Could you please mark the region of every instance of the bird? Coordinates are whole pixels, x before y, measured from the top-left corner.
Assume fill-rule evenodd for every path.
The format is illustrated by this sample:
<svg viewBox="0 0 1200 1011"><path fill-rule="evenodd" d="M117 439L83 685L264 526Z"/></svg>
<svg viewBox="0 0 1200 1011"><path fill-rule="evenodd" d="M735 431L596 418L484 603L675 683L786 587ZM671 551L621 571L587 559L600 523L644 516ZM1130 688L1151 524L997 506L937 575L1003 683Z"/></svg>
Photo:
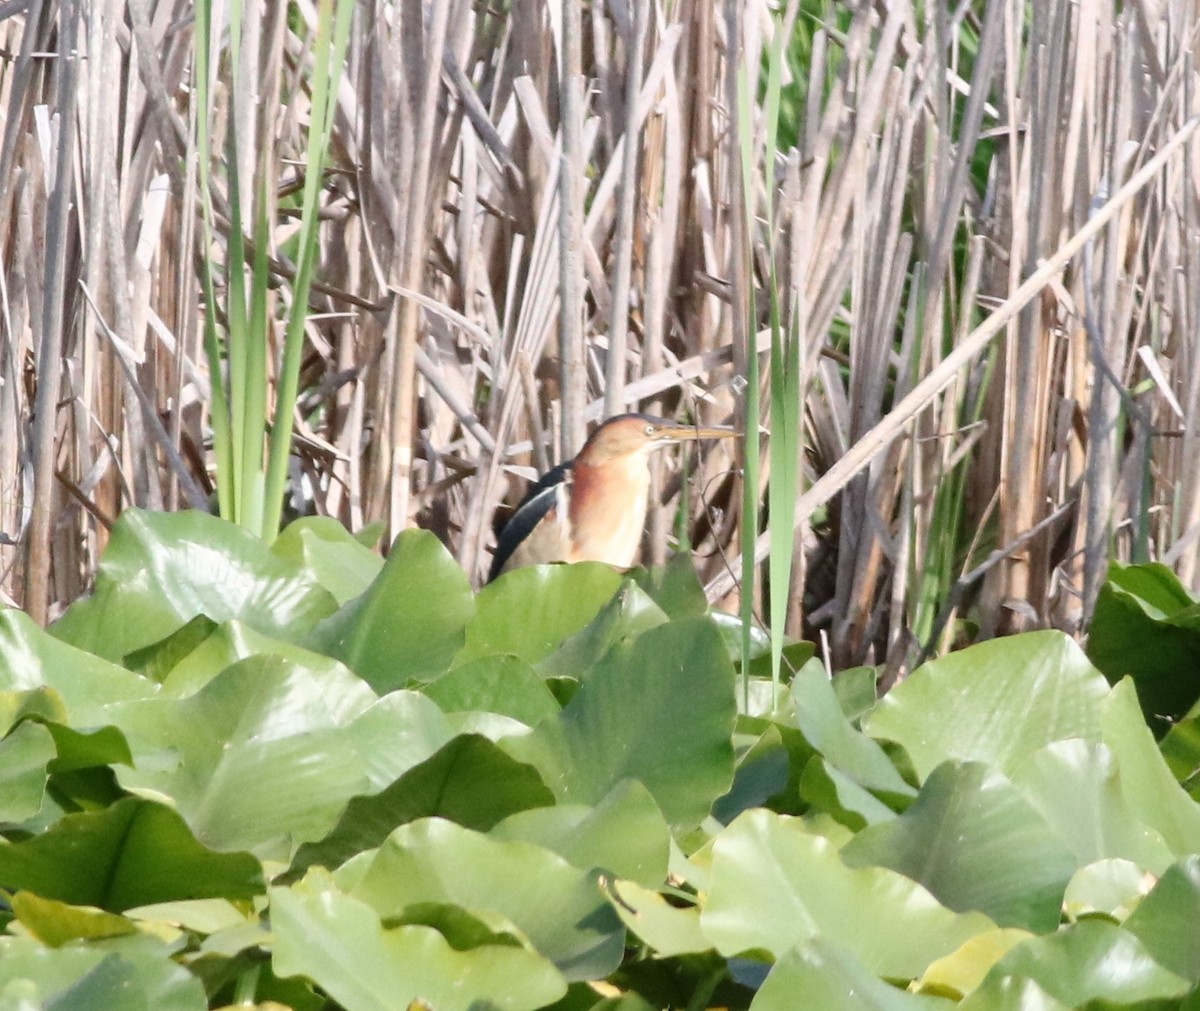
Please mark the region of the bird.
<svg viewBox="0 0 1200 1011"><path fill-rule="evenodd" d="M687 440L731 437L737 434L730 429L693 427L638 412L610 417L595 430L577 455L542 476L529 490L499 534L487 582L516 567L552 562L601 561L622 569L633 566L644 528L650 482L649 457L656 449Z"/></svg>

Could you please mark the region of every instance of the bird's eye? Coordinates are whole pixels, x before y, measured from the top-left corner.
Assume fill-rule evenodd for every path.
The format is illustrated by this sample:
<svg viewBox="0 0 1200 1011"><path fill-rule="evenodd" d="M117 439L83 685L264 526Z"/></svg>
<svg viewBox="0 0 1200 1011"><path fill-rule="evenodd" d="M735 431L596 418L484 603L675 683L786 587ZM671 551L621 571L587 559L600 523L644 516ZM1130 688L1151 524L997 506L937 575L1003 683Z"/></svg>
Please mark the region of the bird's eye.
<svg viewBox="0 0 1200 1011"><path fill-rule="evenodd" d="M644 429L645 436L653 436L655 433L655 426L651 424L647 424Z"/></svg>

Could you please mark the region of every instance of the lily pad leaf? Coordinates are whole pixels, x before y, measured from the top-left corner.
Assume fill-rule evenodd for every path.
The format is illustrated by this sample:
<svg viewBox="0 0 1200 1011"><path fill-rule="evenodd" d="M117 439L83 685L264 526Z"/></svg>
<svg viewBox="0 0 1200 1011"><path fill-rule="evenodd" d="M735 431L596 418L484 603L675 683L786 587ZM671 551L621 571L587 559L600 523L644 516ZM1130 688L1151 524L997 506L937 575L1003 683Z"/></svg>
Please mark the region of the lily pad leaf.
<svg viewBox="0 0 1200 1011"><path fill-rule="evenodd" d="M895 813L851 777L829 763L826 758L815 756L805 767L798 784L798 795L815 810L825 812L850 828L857 830L869 825L894 820Z"/></svg>
<svg viewBox="0 0 1200 1011"><path fill-rule="evenodd" d="M258 656L235 664L191 697L123 704L109 709L110 720L124 731L135 757L134 769L118 768L118 779L127 788L169 795L202 841L218 849L244 849L276 859L289 860L296 846L328 834L350 797L375 792L438 750L453 735L435 704L414 692L398 692L377 701L369 687L341 667L334 677L274 656Z"/></svg>
<svg viewBox="0 0 1200 1011"><path fill-rule="evenodd" d="M66 721L68 717L62 698L55 689L44 687L21 690L0 690L0 735L7 734L21 721L31 718L46 720Z"/></svg>
<svg viewBox="0 0 1200 1011"><path fill-rule="evenodd" d="M599 891L593 873L576 869L556 854L533 844L497 840L441 819L424 819L398 828L379 849L351 890L351 895L369 904L384 920L403 915L405 908L418 903L453 903L474 914L497 914L516 926L540 954L552 961L568 980L602 979L617 967L623 954L624 928Z"/></svg>
<svg viewBox="0 0 1200 1011"><path fill-rule="evenodd" d="M1200 835L1200 806L1187 793L1173 776L1140 713L1134 685L1128 678L1114 687L1102 707L1101 716L1104 742L1115 756L1124 799L1139 823L1155 830L1177 858L1196 852Z"/></svg>
<svg viewBox="0 0 1200 1011"><path fill-rule="evenodd" d="M66 815L40 835L0 846L0 885L10 891L23 890L78 906L93 906L114 912L155 902L208 897L249 898L264 891L261 864L247 853L215 853L199 843L179 814L167 806L130 796L103 810Z"/></svg>
<svg viewBox="0 0 1200 1011"><path fill-rule="evenodd" d="M560 647L564 641L584 629L618 590L624 578L616 569L600 563L589 562L570 565L542 565L519 568L505 574L482 589L476 598L476 614L467 627L465 644L455 660L456 665L484 656L511 654L535 665Z"/></svg>
<svg viewBox="0 0 1200 1011"><path fill-rule="evenodd" d="M1100 740L1100 707L1109 686L1072 639L1059 632L1045 631L987 641L922 665L880 701L864 722L864 729L873 737L895 741L906 749L922 781L944 760L980 761L1009 773L1026 756L1049 742L1069 738Z"/></svg>
<svg viewBox="0 0 1200 1011"><path fill-rule="evenodd" d="M114 726L103 726L91 731L80 731L56 722L46 722L45 726L53 738L56 750L56 756L49 766L49 771L58 773L115 764L132 765L132 755L124 735Z"/></svg>
<svg viewBox="0 0 1200 1011"><path fill-rule="evenodd" d="M161 684L178 664L198 648L219 627L216 622L201 613L161 640L127 654L123 659L124 666L157 683Z"/></svg>
<svg viewBox="0 0 1200 1011"><path fill-rule="evenodd" d="M325 876L317 874L290 888L271 889L271 907L274 938L273 967L279 976L306 976L328 993L347 1011L389 1011L421 1004L442 1011L465 1011L484 1006L514 1011L532 1011L560 999L567 991L566 983L551 963L532 951L507 945L487 945L456 952L438 931L428 926L405 925L386 930L378 913L365 902L340 892Z"/></svg>
<svg viewBox="0 0 1200 1011"><path fill-rule="evenodd" d="M916 792L901 776L878 743L852 726L844 714L839 699L822 665L816 661L811 661L797 671L791 684L791 720L815 749L826 758L830 766L840 771L868 790L901 798L912 798Z"/></svg>
<svg viewBox="0 0 1200 1011"><path fill-rule="evenodd" d="M1012 948L1033 936L1029 932L1011 928L1003 928L977 935L969 939L957 950L931 964L916 982L918 992L947 996L957 999L975 990L982 982L995 964Z"/></svg>
<svg viewBox="0 0 1200 1011"><path fill-rule="evenodd" d="M851 951L824 938L816 937L786 954L775 965L750 1005L751 1011L793 1011L797 1006L798 995L803 995L803 1006L831 1011L948 1011L955 1006L954 1002L927 995L912 994L888 984L865 967Z"/></svg>
<svg viewBox="0 0 1200 1011"><path fill-rule="evenodd" d="M201 981L172 960L169 948L149 936L132 935L80 945L69 945L59 948L46 947L31 937L0 937L0 996L21 993L25 1000L4 1006L22 1009L44 1007L59 1011L147 1011L203 1011L209 1005Z"/></svg>
<svg viewBox="0 0 1200 1011"><path fill-rule="evenodd" d="M1069 919L1078 920L1087 916L1101 915L1123 922L1139 904L1156 880L1154 876L1131 861L1120 858L1101 859L1082 868L1070 880L1064 894L1063 910Z"/></svg>
<svg viewBox="0 0 1200 1011"><path fill-rule="evenodd" d="M634 639L649 629L664 624L668 617L633 580L627 579L594 619L581 631L568 639L554 652L538 663L537 669L544 677L569 676L584 680L592 667L616 644Z"/></svg>
<svg viewBox="0 0 1200 1011"><path fill-rule="evenodd" d="M969 938L996 926L982 913L955 913L939 903L924 887L890 869L876 867L848 868L831 842L808 831L802 822L761 809L744 813L713 840L710 889L701 914L701 927L722 954L733 955L749 951L765 951L777 958L814 937L822 937L848 948L872 974L900 979L914 979L935 960L955 950Z"/></svg>
<svg viewBox="0 0 1200 1011"><path fill-rule="evenodd" d="M426 530L407 530L398 536L385 564L368 589L314 629L306 642L311 648L341 660L381 694L417 681L427 681L445 672L464 642L466 626L475 612L475 601L466 575L436 537Z"/></svg>
<svg viewBox="0 0 1200 1011"><path fill-rule="evenodd" d="M136 932L137 928L132 921L123 916L93 907L72 905L20 890L12 898L12 909L16 917L35 937L53 948L78 939L92 939L128 935Z"/></svg>
<svg viewBox="0 0 1200 1011"><path fill-rule="evenodd" d="M671 905L661 893L633 882L618 880L604 880L602 886L618 915L627 928L663 958L710 951L714 945L701 928L699 910L695 907Z"/></svg>
<svg viewBox="0 0 1200 1011"><path fill-rule="evenodd" d="M37 714L48 719L86 727L104 722L102 706L112 702L152 697L158 688L151 682L99 657L61 641L39 628L21 611L0 609L0 693L7 729L21 716Z"/></svg>
<svg viewBox="0 0 1200 1011"><path fill-rule="evenodd" d="M329 591L340 607L366 591L385 564L381 556L350 534L342 524L330 517L308 516L299 518L284 528L271 546L271 552L287 561L311 572L319 584Z"/></svg>
<svg viewBox="0 0 1200 1011"><path fill-rule="evenodd" d="M671 620L690 617L702 617L708 613L709 606L691 554L684 551L672 555L664 565L635 569L630 575Z"/></svg>
<svg viewBox="0 0 1200 1011"><path fill-rule="evenodd" d="M1088 655L1113 684L1128 675L1133 678L1146 720L1159 734L1190 710L1200 696L1200 607L1170 568L1160 563L1129 565L1114 563L1098 596L1088 639ZM1145 647L1152 640L1153 650Z"/></svg>
<svg viewBox="0 0 1200 1011"><path fill-rule="evenodd" d="M778 802L771 804L767 803L782 794L792 778L792 758L784 736L785 730L771 723L746 751L739 755L733 781L728 792L714 803L712 814L718 821L727 824L744 811L754 807L767 806L779 811ZM805 761L812 758L812 750L794 729L790 734L806 752ZM797 795L795 788L791 793Z"/></svg>
<svg viewBox="0 0 1200 1011"><path fill-rule="evenodd" d="M983 911L999 925L1048 932L1059 922L1063 890L1078 865L1074 855L1016 787L1000 773L980 763L944 763L926 781L915 803L897 819L862 830L841 852L850 866L886 865L922 884L950 909Z"/></svg>
<svg viewBox="0 0 1200 1011"><path fill-rule="evenodd" d="M959 1011L1074 1011L1070 1007L1057 1000L1033 980L1023 977L1011 975L1002 975L989 978L986 986L982 986L971 993L959 1005Z"/></svg>
<svg viewBox="0 0 1200 1011"><path fill-rule="evenodd" d="M392 784L373 795L352 798L334 828L321 841L305 844L298 850L290 872L292 876L316 863L333 869L357 853L381 845L396 827L421 818L443 817L466 827L485 831L516 812L552 804L555 799L534 768L518 762L486 738L475 735L456 736L432 756L409 769Z"/></svg>
<svg viewBox="0 0 1200 1011"><path fill-rule="evenodd" d="M558 713L560 707L545 682L528 663L515 656L489 656L462 664L421 688L422 693L432 699L447 713L470 712L486 712L508 716L531 727Z"/></svg>
<svg viewBox="0 0 1200 1011"><path fill-rule="evenodd" d="M489 833L494 839L535 843L556 853L581 870L599 869L608 874L650 886L658 885L667 878L670 835L665 819L646 788L638 781L624 781L596 806L560 805L518 812L505 819Z"/></svg>
<svg viewBox="0 0 1200 1011"><path fill-rule="evenodd" d="M1015 947L998 962L979 989L972 995L970 1006L982 1008L999 1006L990 999L995 984L1009 976L1031 979L1048 994L1068 1007L1082 1007L1090 1001L1103 999L1109 1006L1159 1000L1178 1000L1191 990L1193 984L1158 964L1137 937L1107 920L1089 918L1070 925L1055 933L1031 939Z"/></svg>
<svg viewBox="0 0 1200 1011"><path fill-rule="evenodd" d="M170 668L163 673L161 697L178 699L193 695L226 669L241 660L257 656L278 656L305 667L320 676L336 680L346 675L346 667L336 660L305 648L295 643L263 634L236 620L215 625L204 620L210 631L202 640L193 643L185 634L191 626L187 626L175 635L185 638L193 648L181 655L170 650Z"/></svg>
<svg viewBox="0 0 1200 1011"><path fill-rule="evenodd" d="M718 633L708 619L688 619L664 624L612 649L596 666L560 715L544 722L530 735L503 741L509 752L537 767L562 802L592 805L601 801L621 780L636 779L645 785L674 829L688 830L708 815L714 801L728 790L732 780L734 759L731 737L735 717L734 674ZM688 719L680 719L678 706L683 698L688 700Z"/></svg>
<svg viewBox="0 0 1200 1011"><path fill-rule="evenodd" d="M54 739L47 727L35 721L26 720L0 741L0 822L22 822L36 815L41 808L48 776L47 767L56 754Z"/></svg>
<svg viewBox="0 0 1200 1011"><path fill-rule="evenodd" d="M1191 855L1167 870L1124 923L1124 929L1138 938L1155 960L1168 969L1187 979L1200 980L1200 935L1194 927L1200 920L1200 856Z"/></svg>
<svg viewBox="0 0 1200 1011"><path fill-rule="evenodd" d="M349 795L368 790L368 779L361 760L347 743L344 727L375 700L365 684L344 671L339 679L320 679L307 669L278 657L256 656L234 665L192 696L180 700L166 699L126 703L108 708L108 719L124 732L136 760L134 769L118 769L118 778L126 789L152 790L172 798L201 840L217 849L254 849L271 841L320 836L329 828Z"/></svg>
<svg viewBox="0 0 1200 1011"><path fill-rule="evenodd" d="M203 512L152 513L129 508L121 513L99 566L93 595L75 603L50 629L56 637L113 662L162 640L201 614L216 623L236 618L264 633L286 639L295 637L335 610L336 601L309 572L272 554L268 545L239 526Z"/></svg>
<svg viewBox="0 0 1200 1011"><path fill-rule="evenodd" d="M1104 744L1076 739L1051 743L1029 757L1013 774L1013 782L1028 798L1045 820L1070 847L1079 867L1107 858L1124 858L1147 870L1160 874L1173 860L1170 849L1156 830L1143 822L1127 801L1117 761L1111 749Z"/></svg>

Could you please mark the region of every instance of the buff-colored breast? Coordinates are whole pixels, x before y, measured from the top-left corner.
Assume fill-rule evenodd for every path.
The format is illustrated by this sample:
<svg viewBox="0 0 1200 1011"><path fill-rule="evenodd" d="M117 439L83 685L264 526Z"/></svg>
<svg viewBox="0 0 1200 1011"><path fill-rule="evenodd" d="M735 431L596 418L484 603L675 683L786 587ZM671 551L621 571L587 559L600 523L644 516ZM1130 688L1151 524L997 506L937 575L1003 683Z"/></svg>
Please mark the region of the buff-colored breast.
<svg viewBox="0 0 1200 1011"><path fill-rule="evenodd" d="M572 475L570 514L570 561L599 560L621 568L632 567L637 557L646 518L649 475L645 454L638 452L596 465L575 464Z"/></svg>

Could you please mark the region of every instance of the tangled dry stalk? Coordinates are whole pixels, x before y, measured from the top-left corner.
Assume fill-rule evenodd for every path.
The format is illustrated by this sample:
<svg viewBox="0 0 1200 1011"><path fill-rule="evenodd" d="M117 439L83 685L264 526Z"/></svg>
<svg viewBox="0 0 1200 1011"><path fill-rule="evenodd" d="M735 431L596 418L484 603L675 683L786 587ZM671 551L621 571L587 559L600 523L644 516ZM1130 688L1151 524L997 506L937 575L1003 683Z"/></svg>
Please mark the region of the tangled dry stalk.
<svg viewBox="0 0 1200 1011"><path fill-rule="evenodd" d="M804 346L803 486L822 490L801 500L791 631L827 635L836 665L889 659L896 670L959 639L1045 624L1080 631L1110 558L1160 558L1196 586L1200 519L1200 214L1195 134L1197 13L1192 4L990 0L949 4L736 0L478 3L465 0L363 0L356 11L324 197L321 248L296 420L294 508L333 515L356 528L373 521L433 527L476 578L487 568L493 510L580 439L584 421L630 407L726 424L738 418L745 355L763 350L768 266L774 260L785 318ZM212 489L198 258L192 4L183 0L17 0L0 14L0 216L0 589L41 618L85 591L113 519L127 505L174 509L199 503ZM234 127L271 166L280 208L271 239L277 309L290 299L291 204L305 141L311 3L246 3L242 74L259 88L216 92L217 139ZM665 557L681 507L712 595L729 603L729 560L739 552L738 460L719 448L692 462L684 507L677 461L659 465L647 557ZM766 164L766 109L752 105L753 206L776 214L742 223L736 76L742 60L759 95L764 54L781 31L790 65L777 158ZM1073 255L1053 259L1109 198L1161 153ZM1035 296L1018 306L1012 297L1048 262Z"/></svg>

